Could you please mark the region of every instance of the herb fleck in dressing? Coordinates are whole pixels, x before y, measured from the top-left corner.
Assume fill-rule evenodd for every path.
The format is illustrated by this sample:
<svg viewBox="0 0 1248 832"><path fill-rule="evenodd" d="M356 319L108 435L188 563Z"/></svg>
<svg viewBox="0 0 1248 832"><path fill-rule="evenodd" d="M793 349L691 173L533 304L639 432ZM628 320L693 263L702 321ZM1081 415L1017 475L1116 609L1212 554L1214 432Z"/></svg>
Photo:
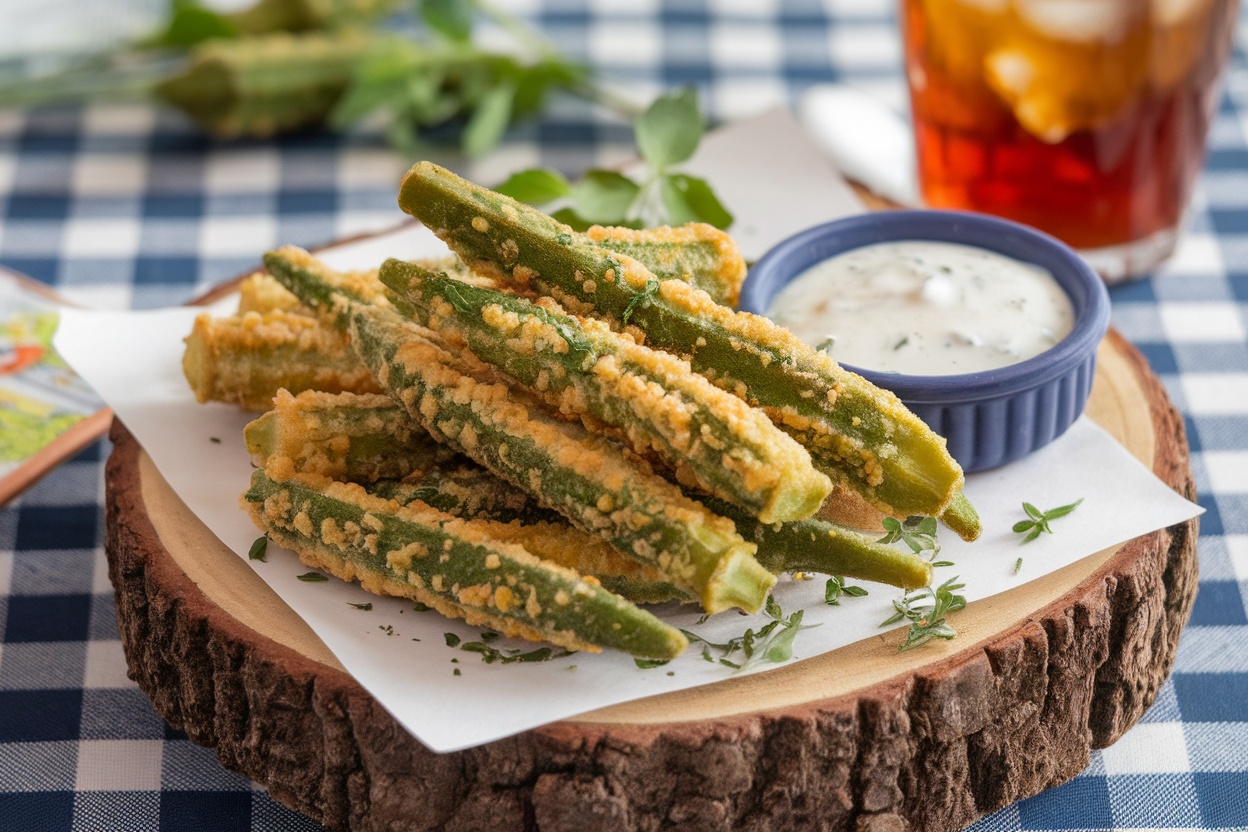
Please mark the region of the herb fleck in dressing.
<svg viewBox="0 0 1248 832"><path fill-rule="evenodd" d="M819 262L799 275L774 298L768 316L810 344L828 352L837 361L870 370L925 375L969 373L1012 365L1041 353L1060 341L1073 327L1073 310L1069 299L1048 270L986 250L958 244L923 241L899 241L862 247Z"/></svg>

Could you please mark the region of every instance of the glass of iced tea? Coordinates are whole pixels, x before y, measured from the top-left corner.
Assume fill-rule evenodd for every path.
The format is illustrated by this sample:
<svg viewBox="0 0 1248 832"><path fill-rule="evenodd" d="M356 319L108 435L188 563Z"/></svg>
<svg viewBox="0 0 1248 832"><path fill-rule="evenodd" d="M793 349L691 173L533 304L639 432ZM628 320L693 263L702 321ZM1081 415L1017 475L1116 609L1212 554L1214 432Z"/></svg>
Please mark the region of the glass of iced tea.
<svg viewBox="0 0 1248 832"><path fill-rule="evenodd" d="M929 206L982 211L1024 222L1055 235L1081 252L1108 282L1144 275L1173 252L1194 179L1199 171L1236 20L1238 0L900 0L921 187Z"/></svg>

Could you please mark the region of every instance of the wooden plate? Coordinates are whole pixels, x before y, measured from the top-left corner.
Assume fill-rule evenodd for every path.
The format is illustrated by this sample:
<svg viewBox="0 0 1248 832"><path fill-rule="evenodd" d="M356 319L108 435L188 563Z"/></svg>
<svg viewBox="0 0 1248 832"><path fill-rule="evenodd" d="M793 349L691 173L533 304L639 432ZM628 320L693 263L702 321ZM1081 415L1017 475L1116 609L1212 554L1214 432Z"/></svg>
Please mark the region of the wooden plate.
<svg viewBox="0 0 1248 832"><path fill-rule="evenodd" d="M411 737L350 677L309 628L272 593L243 560L225 548L182 504L123 425L116 423L107 474L107 548L122 637L132 675L169 722L216 751L225 765L267 785L275 798L332 828L370 830L770 830L953 830L1007 804L1069 779L1088 764L1090 749L1109 745L1141 717L1167 675L1196 591L1196 519L1140 538L1004 594L973 603L955 617L956 641L898 655L895 632L773 671L615 706L474 749L437 756ZM1194 497L1183 424L1141 355L1113 331L1102 346L1089 413L1162 479L1189 499Z"/></svg>

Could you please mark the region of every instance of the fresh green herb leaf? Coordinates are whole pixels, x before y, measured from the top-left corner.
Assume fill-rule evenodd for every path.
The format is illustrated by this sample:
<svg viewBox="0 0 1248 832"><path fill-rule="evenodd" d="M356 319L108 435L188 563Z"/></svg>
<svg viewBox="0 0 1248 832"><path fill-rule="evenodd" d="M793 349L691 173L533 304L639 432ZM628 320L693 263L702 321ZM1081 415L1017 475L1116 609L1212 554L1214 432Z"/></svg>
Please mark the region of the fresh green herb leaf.
<svg viewBox="0 0 1248 832"><path fill-rule="evenodd" d="M1016 533L1026 534L1021 543L1026 543L1036 539L1042 533L1054 534L1049 521L1066 516L1075 510L1083 502L1082 497L1075 502L1046 511L1042 511L1029 502L1022 502L1023 509L1030 519L1016 522L1011 529Z"/></svg>
<svg viewBox="0 0 1248 832"><path fill-rule="evenodd" d="M836 336L829 336L817 345L816 349L820 351L830 352L836 342Z"/></svg>
<svg viewBox="0 0 1248 832"><path fill-rule="evenodd" d="M497 192L531 205L542 206L571 195L572 189L567 180L558 172L544 168L534 168L513 174L508 180L495 189Z"/></svg>
<svg viewBox="0 0 1248 832"><path fill-rule="evenodd" d="M606 225L618 225L628 218L629 211L640 191L639 185L620 173L614 171L594 169L587 172L581 180L572 186L572 200L574 209L579 216L588 222Z"/></svg>
<svg viewBox="0 0 1248 832"><path fill-rule="evenodd" d="M419 10L422 20L432 29L452 41L465 44L471 37L474 19L473 4L468 0L419 0Z"/></svg>
<svg viewBox="0 0 1248 832"><path fill-rule="evenodd" d="M916 648L934 639L951 640L956 636L956 630L945 620L948 614L964 608L967 602L965 597L956 592L965 586L954 577L934 589L930 586L893 601L895 612L879 626L888 626L903 620L910 620L910 627L898 650L903 651ZM923 603L929 599L931 603Z"/></svg>
<svg viewBox="0 0 1248 832"><path fill-rule="evenodd" d="M650 659L640 658L635 658L634 661L637 667L643 669L650 669L667 665L669 660Z"/></svg>
<svg viewBox="0 0 1248 832"><path fill-rule="evenodd" d="M668 166L686 161L692 156L701 140L703 124L698 105L696 91L692 88L682 88L658 97L642 115L638 117L634 125L636 141L640 153L652 169L661 173Z"/></svg>
<svg viewBox="0 0 1248 832"><path fill-rule="evenodd" d="M370 611L373 609L373 605L370 601L365 603L349 603L349 607L350 606L358 610L366 611Z"/></svg>
<svg viewBox="0 0 1248 832"><path fill-rule="evenodd" d="M829 605L839 605L841 596L862 597L868 594L867 590L858 586L845 584L845 579L841 576L830 576L825 585L825 602Z"/></svg>
<svg viewBox="0 0 1248 832"><path fill-rule="evenodd" d="M785 661L792 657L793 643L798 631L820 625L802 625L803 610L799 610L786 618L774 596L769 595L764 610L771 620L757 630L749 628L740 636L721 644L713 643L687 630L682 630L691 643L702 643L702 658L709 662L716 662L734 669L741 669L756 659L774 662ZM732 660L739 652L745 661ZM718 651L719 657L714 656L711 651Z"/></svg>
<svg viewBox="0 0 1248 832"><path fill-rule="evenodd" d="M703 179L681 174L669 174L660 179L660 191L663 204L667 212L667 223L678 225L693 222L704 222L725 230L733 221L734 217L723 205L716 196L708 183Z"/></svg>
<svg viewBox="0 0 1248 832"><path fill-rule="evenodd" d="M804 610L798 610L785 625L768 644L763 655L767 661L777 663L789 660L792 656L794 639L801 628L800 624Z"/></svg>
<svg viewBox="0 0 1248 832"><path fill-rule="evenodd" d="M901 541L917 555L927 551L932 559L941 551L937 536L938 528L936 519L932 517L911 516L902 521L892 517L885 518L880 522L886 533L878 542L884 544L890 544Z"/></svg>
<svg viewBox="0 0 1248 832"><path fill-rule="evenodd" d="M323 574L318 572L308 572L297 576L297 579L304 582L327 582L329 578Z"/></svg>
<svg viewBox="0 0 1248 832"><path fill-rule="evenodd" d="M269 540L267 535L262 535L255 540L250 547L248 554L249 560L258 560L264 562L267 560L267 547Z"/></svg>
<svg viewBox="0 0 1248 832"><path fill-rule="evenodd" d="M499 143L512 119L516 90L515 84L509 81L503 81L483 95L464 128L461 138L461 146L466 155L473 157L481 156Z"/></svg>

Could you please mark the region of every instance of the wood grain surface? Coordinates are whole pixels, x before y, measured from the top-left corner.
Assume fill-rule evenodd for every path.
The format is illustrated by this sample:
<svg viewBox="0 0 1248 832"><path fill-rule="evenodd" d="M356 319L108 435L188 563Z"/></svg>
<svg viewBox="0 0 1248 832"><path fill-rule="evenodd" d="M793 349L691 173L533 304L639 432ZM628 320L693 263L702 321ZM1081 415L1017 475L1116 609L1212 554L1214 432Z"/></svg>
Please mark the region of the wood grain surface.
<svg viewBox="0 0 1248 832"><path fill-rule="evenodd" d="M762 674L618 705L470 750L438 756L410 736L353 680L306 625L277 599L243 560L225 548L175 496L130 434L118 422L107 472L107 548L122 637L132 675L168 721L216 752L225 765L267 785L275 798L333 829L372 830L781 830L956 830L982 815L1073 777L1088 763L1090 750L1110 744L1139 719L1166 678L1196 591L1196 519L1134 540L1006 593L973 603L953 618L960 635L954 642L898 655L898 631ZM1138 352L1112 331L1101 348L1089 414L1170 486L1194 499L1182 421Z"/></svg>

